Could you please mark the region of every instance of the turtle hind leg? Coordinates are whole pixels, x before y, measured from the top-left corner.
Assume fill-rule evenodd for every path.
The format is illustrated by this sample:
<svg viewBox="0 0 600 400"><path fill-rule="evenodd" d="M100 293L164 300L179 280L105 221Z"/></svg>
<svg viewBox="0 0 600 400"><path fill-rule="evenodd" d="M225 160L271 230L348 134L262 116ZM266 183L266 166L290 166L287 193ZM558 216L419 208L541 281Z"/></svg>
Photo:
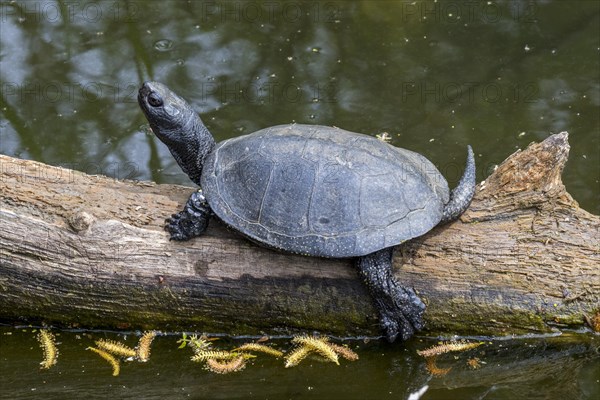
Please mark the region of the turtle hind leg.
<svg viewBox="0 0 600 400"><path fill-rule="evenodd" d="M393 248L387 248L362 257L357 260L357 268L373 299L379 314L381 325L388 341L393 342L399 335L402 340L406 340L424 327L423 316L425 308L424 304L412 289L401 285L394 277L392 271L392 264Z"/></svg>
<svg viewBox="0 0 600 400"><path fill-rule="evenodd" d="M183 210L178 213L174 214L166 220L165 230L170 233L170 240L185 241L193 238L202 235L208 226L208 222L212 212L201 190L199 190L191 194Z"/></svg>

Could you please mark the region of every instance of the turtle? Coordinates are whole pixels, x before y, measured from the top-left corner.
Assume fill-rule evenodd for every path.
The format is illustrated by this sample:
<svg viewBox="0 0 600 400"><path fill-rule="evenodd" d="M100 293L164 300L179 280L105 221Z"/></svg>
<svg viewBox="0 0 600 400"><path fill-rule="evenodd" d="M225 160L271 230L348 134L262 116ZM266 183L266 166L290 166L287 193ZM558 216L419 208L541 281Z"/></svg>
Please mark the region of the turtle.
<svg viewBox="0 0 600 400"><path fill-rule="evenodd" d="M425 305L412 288L404 286L395 278L392 269L393 247L424 234L440 224L455 220L468 208L475 191L475 163L471 146L467 146L466 168L456 187L450 192L447 182L432 162L419 153L396 147L374 137L333 127L298 124L278 125L217 143L198 115L188 103L162 83L147 81L139 89L138 102L154 134L166 145L181 168L200 189L192 193L183 209L166 220L165 230L170 233L170 240L183 241L200 236L205 232L210 218L217 218L252 241L271 249L310 256L334 258L354 258L357 269L373 300L384 336L391 342L399 338L406 340L423 328Z"/></svg>

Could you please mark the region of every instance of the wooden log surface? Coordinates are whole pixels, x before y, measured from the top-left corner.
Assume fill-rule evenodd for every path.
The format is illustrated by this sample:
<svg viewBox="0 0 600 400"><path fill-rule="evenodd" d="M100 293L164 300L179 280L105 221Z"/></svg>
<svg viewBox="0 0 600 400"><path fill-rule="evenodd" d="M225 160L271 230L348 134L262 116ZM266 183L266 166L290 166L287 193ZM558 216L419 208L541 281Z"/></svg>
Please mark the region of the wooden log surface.
<svg viewBox="0 0 600 400"><path fill-rule="evenodd" d="M180 209L194 188L148 182L122 181L0 155L0 321L41 322L65 326L222 332L234 335L267 333L271 334L315 330L340 336L379 335L376 311L350 260L321 259L281 253L261 248L213 219L205 236L184 243L170 242L162 228L165 218ZM497 335L550 332L557 329L578 327L595 320L600 310L599 217L582 210L565 190L560 175L569 155L568 135L565 131L513 154L478 186L471 207L460 219L395 248L394 266L397 278L414 288L427 305L426 326L427 333Z"/></svg>

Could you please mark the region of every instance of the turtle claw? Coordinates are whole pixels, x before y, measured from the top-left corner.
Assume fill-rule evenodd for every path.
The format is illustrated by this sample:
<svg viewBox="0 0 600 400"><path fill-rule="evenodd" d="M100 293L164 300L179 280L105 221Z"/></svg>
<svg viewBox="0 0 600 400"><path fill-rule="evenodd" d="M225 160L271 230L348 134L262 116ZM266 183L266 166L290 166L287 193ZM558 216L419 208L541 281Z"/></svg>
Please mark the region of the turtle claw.
<svg viewBox="0 0 600 400"><path fill-rule="evenodd" d="M379 302L379 308L381 321L381 325L388 341L393 342L399 336L403 341L408 339L423 328L423 315L425 306L412 289L400 285L396 280L392 278L389 283L390 294L388 298L383 301Z"/></svg>
<svg viewBox="0 0 600 400"><path fill-rule="evenodd" d="M189 235L186 235L184 232L188 231L185 226L186 212L182 211L173 215L169 218L166 219L165 222L164 230L168 232L170 236L169 240L180 241L184 241L190 239Z"/></svg>
<svg viewBox="0 0 600 400"><path fill-rule="evenodd" d="M422 318L425 306L412 289L401 286L393 277L388 283L389 293L378 293L375 301L379 314L381 328L386 338L390 343L395 341L399 337L402 341L407 340L424 327Z"/></svg>
<svg viewBox="0 0 600 400"><path fill-rule="evenodd" d="M380 324L387 340L391 343L395 341L397 337L400 330L398 323L389 316L380 315Z"/></svg>
<svg viewBox="0 0 600 400"><path fill-rule="evenodd" d="M188 200L183 210L175 214L165 220L164 230L170 233L170 240L181 241L185 241L193 238L202 235L207 228L209 219L212 212L200 190L192 194Z"/></svg>
<svg viewBox="0 0 600 400"><path fill-rule="evenodd" d="M362 257L358 260L357 265L374 301L379 314L380 324L388 341L393 342L399 337L403 340L407 340L424 327L423 318L425 308L424 304L412 289L401 285L393 276L392 269L392 249L388 248Z"/></svg>

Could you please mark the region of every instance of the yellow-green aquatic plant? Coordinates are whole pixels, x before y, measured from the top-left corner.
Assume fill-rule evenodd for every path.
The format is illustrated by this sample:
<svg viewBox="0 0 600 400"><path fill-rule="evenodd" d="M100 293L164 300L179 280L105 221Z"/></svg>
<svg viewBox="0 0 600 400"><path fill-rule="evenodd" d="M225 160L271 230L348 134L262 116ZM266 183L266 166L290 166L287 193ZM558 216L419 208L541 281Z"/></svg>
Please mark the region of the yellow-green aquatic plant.
<svg viewBox="0 0 600 400"><path fill-rule="evenodd" d="M328 344L332 349L332 350L345 359L351 361L355 361L359 359L359 357L357 353L356 353L348 347L332 343L328 343Z"/></svg>
<svg viewBox="0 0 600 400"><path fill-rule="evenodd" d="M115 341L106 339L100 339L95 341L96 346L100 349L104 351L108 352L120 357L136 357L136 351L132 348L120 342Z"/></svg>
<svg viewBox="0 0 600 400"><path fill-rule="evenodd" d="M43 360L40 364L42 369L48 369L57 363L58 354L58 350L56 346L55 339L54 335L50 332L42 328L38 333L37 338L43 350L44 356Z"/></svg>
<svg viewBox="0 0 600 400"><path fill-rule="evenodd" d="M157 334L157 331L148 331L143 334L138 343L136 347L136 356L139 361L144 362L148 361L150 357L151 349L151 345L153 341Z"/></svg>
<svg viewBox="0 0 600 400"><path fill-rule="evenodd" d="M284 353L269 346L257 343L246 343L232 350L235 351L252 351L259 352L271 355L275 357L281 357Z"/></svg>
<svg viewBox="0 0 600 400"><path fill-rule="evenodd" d="M196 353L190 360L197 362L202 362L206 361L210 359L217 360L230 360L236 358L241 355L243 359L252 358L256 356L249 354L241 354L237 352L224 351L218 350L204 350Z"/></svg>
<svg viewBox="0 0 600 400"><path fill-rule="evenodd" d="M116 358L111 354L103 350L91 347L88 347L87 350L90 350L94 352L99 355L111 364L113 371L112 375L114 376L118 376L120 372L120 364L117 358Z"/></svg>
<svg viewBox="0 0 600 400"><path fill-rule="evenodd" d="M442 376L447 374L452 368L446 368L444 369L437 367L436 363L437 355L433 355L435 356L430 356L426 357L426 367L427 369L432 375L437 376Z"/></svg>
<svg viewBox="0 0 600 400"><path fill-rule="evenodd" d="M327 359L339 365L338 355L332 348L327 338L310 336L306 335L293 337L292 342L303 346L311 349L318 353Z"/></svg>
<svg viewBox="0 0 600 400"><path fill-rule="evenodd" d="M203 335L199 338L196 334L188 337L186 333L184 332L181 339L176 342L181 344L178 349L181 349L187 347L191 347L195 353L204 350L209 350L212 346L212 341L217 340L217 338L208 338Z"/></svg>
<svg viewBox="0 0 600 400"><path fill-rule="evenodd" d="M285 368L293 367L297 365L313 351L311 347L301 346L295 349L288 354L285 358Z"/></svg>
<svg viewBox="0 0 600 400"><path fill-rule="evenodd" d="M475 342L471 343L465 342L447 342L439 345L434 346L424 350L418 351L417 352L420 356L427 357L435 356L446 353L450 352L463 351L475 348L481 345L483 342Z"/></svg>
<svg viewBox="0 0 600 400"><path fill-rule="evenodd" d="M225 374L242 370L246 366L246 361L244 355L240 355L227 362L220 362L216 359L212 358L206 360L206 367L209 371L221 374Z"/></svg>

